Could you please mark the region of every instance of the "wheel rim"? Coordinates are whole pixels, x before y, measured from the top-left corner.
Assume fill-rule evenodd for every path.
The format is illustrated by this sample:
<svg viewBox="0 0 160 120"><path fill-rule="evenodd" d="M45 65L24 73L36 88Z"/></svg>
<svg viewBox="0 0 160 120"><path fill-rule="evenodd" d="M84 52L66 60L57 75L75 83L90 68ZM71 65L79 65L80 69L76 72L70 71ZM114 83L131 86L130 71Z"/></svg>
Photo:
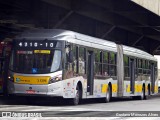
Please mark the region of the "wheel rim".
<svg viewBox="0 0 160 120"><path fill-rule="evenodd" d="M144 90L144 86L142 89L142 93L141 98L143 101L144 97L144 93L145 95Z"/></svg>
<svg viewBox="0 0 160 120"><path fill-rule="evenodd" d="M109 87L107 93L106 97L106 101L109 102L110 100L110 89Z"/></svg>

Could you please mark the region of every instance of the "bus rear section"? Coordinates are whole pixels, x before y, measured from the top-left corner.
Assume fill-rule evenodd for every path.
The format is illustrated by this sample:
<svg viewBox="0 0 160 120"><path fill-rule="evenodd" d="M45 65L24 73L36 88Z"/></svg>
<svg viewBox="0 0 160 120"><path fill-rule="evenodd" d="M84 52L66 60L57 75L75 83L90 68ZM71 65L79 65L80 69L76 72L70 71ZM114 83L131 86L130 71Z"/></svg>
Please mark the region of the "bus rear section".
<svg viewBox="0 0 160 120"><path fill-rule="evenodd" d="M131 96L134 98L143 100L148 98L148 96L153 95L158 93L157 84L157 60L151 55L143 51L138 49L125 46L123 46L123 53L124 79L124 83L122 88L124 88L124 96Z"/></svg>

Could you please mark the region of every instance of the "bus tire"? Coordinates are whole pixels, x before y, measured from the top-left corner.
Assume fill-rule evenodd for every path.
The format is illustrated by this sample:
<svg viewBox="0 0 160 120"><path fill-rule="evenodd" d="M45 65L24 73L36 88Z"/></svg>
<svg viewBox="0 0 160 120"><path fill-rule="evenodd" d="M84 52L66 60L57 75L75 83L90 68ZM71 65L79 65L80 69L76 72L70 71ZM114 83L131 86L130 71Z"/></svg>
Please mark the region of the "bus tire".
<svg viewBox="0 0 160 120"><path fill-rule="evenodd" d="M145 99L144 97L145 100L149 99L150 93L150 87L148 85L148 95L145 95Z"/></svg>
<svg viewBox="0 0 160 120"><path fill-rule="evenodd" d="M80 101L81 91L78 85L77 85L76 89L76 93L75 97L70 100L71 105L78 105Z"/></svg>
<svg viewBox="0 0 160 120"><path fill-rule="evenodd" d="M143 85L142 89L142 93L140 97L139 95L139 100L144 100L145 98L145 87Z"/></svg>
<svg viewBox="0 0 160 120"><path fill-rule="evenodd" d="M111 88L109 84L108 86L106 94L106 97L104 99L105 103L106 103L110 102L111 98Z"/></svg>

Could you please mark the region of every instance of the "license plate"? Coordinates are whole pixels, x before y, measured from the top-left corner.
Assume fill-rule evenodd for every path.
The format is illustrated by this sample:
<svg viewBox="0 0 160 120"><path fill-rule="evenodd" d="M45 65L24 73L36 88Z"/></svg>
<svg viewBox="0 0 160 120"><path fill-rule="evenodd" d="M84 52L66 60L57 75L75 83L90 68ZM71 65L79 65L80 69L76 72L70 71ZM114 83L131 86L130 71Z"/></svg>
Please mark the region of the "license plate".
<svg viewBox="0 0 160 120"><path fill-rule="evenodd" d="M26 93L30 94L34 94L35 92L35 90L26 90Z"/></svg>

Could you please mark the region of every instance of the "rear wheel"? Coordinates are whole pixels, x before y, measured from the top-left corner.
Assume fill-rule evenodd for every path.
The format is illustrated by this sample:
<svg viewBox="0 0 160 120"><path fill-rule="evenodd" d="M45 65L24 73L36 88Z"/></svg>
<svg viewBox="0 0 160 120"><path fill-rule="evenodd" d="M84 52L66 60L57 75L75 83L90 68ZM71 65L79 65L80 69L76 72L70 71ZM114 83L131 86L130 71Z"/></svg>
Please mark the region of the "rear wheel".
<svg viewBox="0 0 160 120"><path fill-rule="evenodd" d="M148 85L148 95L145 95L145 99L144 97L145 100L149 99L150 93L150 87Z"/></svg>
<svg viewBox="0 0 160 120"><path fill-rule="evenodd" d="M139 100L144 100L145 98L145 87L143 85L142 90L141 96L139 96Z"/></svg>
<svg viewBox="0 0 160 120"><path fill-rule="evenodd" d="M111 87L109 85L106 93L106 98L104 98L104 102L108 103L109 101L110 103L111 97Z"/></svg>
<svg viewBox="0 0 160 120"><path fill-rule="evenodd" d="M145 96L145 87L143 85L142 90L142 92L140 96L132 96L133 100L142 100L147 99L147 96Z"/></svg>

